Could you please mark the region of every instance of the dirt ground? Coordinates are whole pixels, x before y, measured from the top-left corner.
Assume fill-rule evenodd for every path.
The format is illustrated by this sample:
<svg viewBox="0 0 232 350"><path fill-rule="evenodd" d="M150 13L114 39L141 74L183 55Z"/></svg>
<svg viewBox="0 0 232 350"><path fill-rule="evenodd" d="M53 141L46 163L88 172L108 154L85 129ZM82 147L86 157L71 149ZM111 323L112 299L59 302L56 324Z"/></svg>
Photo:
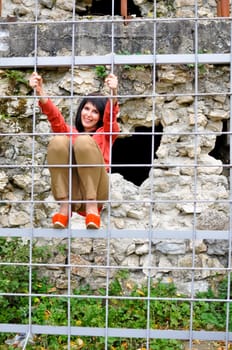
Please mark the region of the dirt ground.
<svg viewBox="0 0 232 350"><path fill-rule="evenodd" d="M184 350L222 350L232 350L232 343L230 343L226 346L225 342L220 342L214 341L208 342L210 341L199 341L195 340L197 341L193 341L192 348L189 346L189 342L186 342L185 345Z"/></svg>
<svg viewBox="0 0 232 350"><path fill-rule="evenodd" d="M211 342L207 341L197 341L197 340L193 342L192 347L189 347L189 342L185 342L184 346L184 350L224 350L232 350L232 343L229 343L227 347L226 346L224 342L220 342L212 341ZM8 346L4 345L0 345L0 350L8 350L9 348Z"/></svg>

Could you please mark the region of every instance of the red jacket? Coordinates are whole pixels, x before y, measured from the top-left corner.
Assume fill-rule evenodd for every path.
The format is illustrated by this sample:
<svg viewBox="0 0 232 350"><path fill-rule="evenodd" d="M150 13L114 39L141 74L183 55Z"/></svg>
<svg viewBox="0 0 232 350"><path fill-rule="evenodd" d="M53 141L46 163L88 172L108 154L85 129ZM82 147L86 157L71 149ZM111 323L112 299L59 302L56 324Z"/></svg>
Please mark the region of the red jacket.
<svg viewBox="0 0 232 350"><path fill-rule="evenodd" d="M111 105L108 99L105 109L103 119L103 126L97 129L93 136L92 136L100 148L102 152L105 163L108 170L109 166L110 146L112 146L114 142L117 137L120 130L119 125L117 122L117 117L119 110L118 102L114 104L112 110L112 117L111 114ZM76 138L78 135L78 130L74 127L72 127L66 123L63 116L57 107L53 103L50 99L45 103L38 102L43 114L47 115L49 121L51 125L53 132L58 133L67 133L69 137L72 137L72 143L74 143ZM112 131L112 136L109 135Z"/></svg>

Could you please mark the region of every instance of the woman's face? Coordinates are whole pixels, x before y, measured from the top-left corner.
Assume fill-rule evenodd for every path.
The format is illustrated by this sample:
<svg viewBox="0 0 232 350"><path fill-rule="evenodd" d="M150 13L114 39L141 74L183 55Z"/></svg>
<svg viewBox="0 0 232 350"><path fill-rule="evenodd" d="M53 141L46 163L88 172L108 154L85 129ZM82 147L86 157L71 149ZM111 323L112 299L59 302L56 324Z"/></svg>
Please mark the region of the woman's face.
<svg viewBox="0 0 232 350"><path fill-rule="evenodd" d="M97 108L91 102L87 102L81 111L81 121L85 132L91 132L96 130L97 128L97 124L100 118L100 114Z"/></svg>

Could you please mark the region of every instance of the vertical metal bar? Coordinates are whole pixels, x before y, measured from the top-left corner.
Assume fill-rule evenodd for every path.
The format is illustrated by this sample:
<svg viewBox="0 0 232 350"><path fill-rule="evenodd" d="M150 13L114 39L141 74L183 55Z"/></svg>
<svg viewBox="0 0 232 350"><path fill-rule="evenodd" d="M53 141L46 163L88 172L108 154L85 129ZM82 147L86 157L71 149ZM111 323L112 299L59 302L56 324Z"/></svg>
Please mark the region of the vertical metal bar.
<svg viewBox="0 0 232 350"><path fill-rule="evenodd" d="M229 0L217 0L217 16L220 17L229 17L230 15L230 7Z"/></svg>
<svg viewBox="0 0 232 350"><path fill-rule="evenodd" d="M230 142L229 143L230 147L229 151L230 155L229 179L230 188L229 195L229 218L230 216L229 225L229 229L228 250L228 267L227 265L228 270L227 275L228 279L227 284L227 294L226 315L226 328L225 347L227 350L229 343L229 336L231 312L230 304L231 296L231 262L232 240L231 232L232 222L232 208L231 203L232 193L231 189L232 173L231 169L232 159L232 140L231 131L232 123L231 125L232 109L232 101L231 97L232 85L232 65L230 61L230 89L229 93L230 99L230 109L229 130L229 138ZM230 22L230 32L232 35L232 26ZM230 45L231 43L232 45L232 39L230 35L231 41ZM232 53L232 49L229 50L231 50L230 54Z"/></svg>
<svg viewBox="0 0 232 350"><path fill-rule="evenodd" d="M191 287L191 298L193 301L190 305L190 312L189 335L189 350L193 349L193 324L194 306L195 290L194 292L195 276L195 259L196 249L195 245L196 237L196 222L197 210L198 174L198 166L197 161L198 163L197 150L199 141L198 120L198 60L198 19L199 21L198 14L198 4L197 0L195 0L195 15L196 21L195 19L194 53L195 57L194 70L195 81L194 86L194 120L195 118L194 127L194 131L195 135L194 140L194 166L193 171L194 169L193 180L193 190L192 188L193 196L193 217L192 240L192 264Z"/></svg>
<svg viewBox="0 0 232 350"><path fill-rule="evenodd" d="M72 295L71 284L71 275L72 271L71 262L71 245L72 241L71 232L71 220L69 220L68 230L67 251L67 281L68 285L67 288L68 292L67 309L68 320L67 321L68 330L67 335L67 350L71 350L71 319L72 315L71 302ZM73 110L74 80L75 55L75 0L72 0L72 22L73 20L72 28L72 57L70 70L71 74L70 90L70 94L72 98L69 99L69 105L70 109L69 116L69 122L72 131L73 127ZM68 179L69 186L68 191L68 204L69 202L68 215L70 219L72 215L72 185L73 187L72 178L72 173L73 169L72 166L69 166ZM70 136L69 141L69 165L72 165L72 156L73 152L72 141L72 136Z"/></svg>
<svg viewBox="0 0 232 350"><path fill-rule="evenodd" d="M29 310L28 321L29 326L28 331L23 348L25 350L30 337L32 336L32 289L33 291L32 281L33 265L32 267L33 259L33 230L32 228L31 232L29 248L29 277L28 306ZM30 213L30 217L31 227L33 228L33 218L35 211L34 197L35 177L35 170L34 166L35 162L35 132L36 128L35 105L35 99L33 105L33 109L32 132L32 148L31 163L32 161L31 176L32 180L31 185L31 198ZM36 68L37 60L37 49L38 41L37 26L35 26L34 41L35 62L35 66L34 71L37 71L37 66ZM36 0L34 9L35 13L35 22L37 22L38 16L38 0Z"/></svg>
<svg viewBox="0 0 232 350"><path fill-rule="evenodd" d="M151 333L150 331L152 327L151 325L152 321L151 316L151 292L152 278L151 274L152 260L152 226L153 228L152 222L153 210L154 210L153 206L153 202L155 202L154 183L155 179L154 178L154 172L151 173L150 180L150 198L149 217L148 228L149 226L148 245L148 266L149 266L147 282L147 310L146 333L146 349L150 349L150 345ZM155 158L155 153L154 149L155 145L155 130L156 108L156 102L155 98L156 92L156 36L156 30L157 22L155 21L156 17L157 1L155 0L154 3L153 20L154 18L153 27L153 47L152 78L152 117L153 115L152 122L152 129L151 138L152 136L151 145L151 157L150 162L152 166Z"/></svg>
<svg viewBox="0 0 232 350"><path fill-rule="evenodd" d="M222 0L220 1L221 3L221 17L229 17L230 15L230 11L229 0Z"/></svg>
<svg viewBox="0 0 232 350"><path fill-rule="evenodd" d="M0 0L0 18L2 15L2 0Z"/></svg>
<svg viewBox="0 0 232 350"><path fill-rule="evenodd" d="M111 190L111 178L112 172L111 168L112 162L112 129L113 107L113 101L114 100L110 99L110 133L109 137L110 141L109 162L109 174L108 172L109 180L109 185L108 189L109 193L108 198L108 212L107 229L109 233L106 240L106 262L107 266L110 266L111 243L111 224L112 226L111 219L111 197L112 199ZM109 349L109 336L108 332L109 328L109 293L110 277L111 269L108 268L106 271L106 284L105 295L106 299L105 306L105 350ZM112 15L111 32L111 47L112 59L110 73L114 73L114 63L113 59L114 47L114 33L115 29L114 24L114 18L115 14L114 10L115 6L115 2L116 1L112 0L112 10L111 17Z"/></svg>
<svg viewBox="0 0 232 350"><path fill-rule="evenodd" d="M221 11L221 0L217 0L217 16L220 17L222 16Z"/></svg>
<svg viewBox="0 0 232 350"><path fill-rule="evenodd" d="M121 16L123 16L126 20L127 18L127 0L121 0Z"/></svg>

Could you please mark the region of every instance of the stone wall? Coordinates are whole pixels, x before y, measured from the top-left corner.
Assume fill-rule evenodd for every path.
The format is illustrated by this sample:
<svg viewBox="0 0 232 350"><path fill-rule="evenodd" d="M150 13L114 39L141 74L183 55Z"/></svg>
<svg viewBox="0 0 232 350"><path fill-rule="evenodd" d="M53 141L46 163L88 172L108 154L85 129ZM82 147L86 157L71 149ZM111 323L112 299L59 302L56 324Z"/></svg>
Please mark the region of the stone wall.
<svg viewBox="0 0 232 350"><path fill-rule="evenodd" d="M153 165L146 180L138 187L117 173L111 175L110 227L118 229L156 229L173 230L177 232L176 240L155 240L151 241L152 261L149 261L149 244L147 240L130 239L110 240L110 265L115 266L132 267L130 278L140 283L145 282L148 274L155 280L174 281L182 292L190 293L192 274L188 268L192 266L193 248L195 255L195 266L204 269L195 273L195 290L206 290L216 275L220 277L224 273L222 269L228 265L228 242L208 240L191 242L178 239L178 232L188 229L192 230L195 224L198 230L227 230L229 223L229 184L227 168L223 168L223 163L227 164L227 140L225 136L221 140L222 147L216 156L215 148L216 142L226 127L229 117L230 67L223 65L198 65L198 95L195 96L195 73L193 65L158 65L156 69L155 100L151 97L153 90L153 71L150 65L122 66L115 67L119 77L120 113L119 120L122 132L128 136L139 126L163 126L160 143L154 155ZM46 148L51 135L46 117L40 113L32 92L26 82L32 70L26 69L22 71L25 82L15 76L15 71L4 70L0 71L0 130L1 134L0 147L0 193L1 197L0 216L2 227L31 227L31 210L33 210L33 227L50 227L50 219L57 206L51 195L49 174L46 165ZM68 68L56 69L40 69L48 95L52 96L67 120L74 117L79 96L102 88L102 80L97 76L95 67L74 67L73 92L71 86L71 72ZM107 242L103 239L72 240L71 253L71 263L78 265L72 271L72 284L89 283L95 290L106 283L106 258ZM204 23L206 33L218 33L211 37L202 35L200 39L206 49L210 47L216 52L229 52L227 22ZM2 56L12 56L31 55L33 46L19 44L30 39L30 31L22 29L26 32L17 46L12 40L14 34L9 35ZM25 1L19 5L9 1L4 3L4 15L18 15L17 21L33 18L33 2ZM40 18L52 18L66 14L70 17L69 3L40 1ZM188 40L180 40L172 46L173 36L160 35L160 49L166 40L166 53L193 51L192 38L190 46ZM65 264L66 254L59 247L67 242L62 240L38 240L38 244L49 244L53 253L50 263ZM118 25L118 41L127 47L141 29L140 23L123 30L123 24ZM53 268L47 272L61 291L67 289L67 278L64 268ZM62 53L65 46L69 52L67 36L58 35L53 40L63 39L59 48L53 45L56 54ZM73 214L71 226L76 229L83 227L83 218ZM181 24L167 23L163 33L178 24L174 33L179 31L185 35ZM108 207L102 213L102 227L108 227ZM51 45L41 47L42 55L51 55ZM176 1L174 5L187 11L190 4ZM144 13L152 2L146 1L138 3ZM88 51L97 47L87 45L83 52L88 55ZM41 34L41 43L45 42L46 36ZM147 35L147 46L153 39ZM149 263L155 268L148 272ZM10 31L21 27L12 25ZM41 32L49 33L45 26ZM103 265L103 269L90 266ZM124 34L131 30L131 37ZM112 269L110 277L117 271ZM211 16L210 6L206 9ZM159 2L160 9L164 2ZM34 201L31 205L31 195Z"/></svg>
<svg viewBox="0 0 232 350"><path fill-rule="evenodd" d="M193 88L195 80L190 68L166 66L159 66L158 74L157 91L163 94L155 99L156 111L155 121L163 125L163 133L149 177L138 187L117 174L111 174L111 227L118 229L145 229L151 225L154 229L177 230L192 229L195 214L198 229L215 230L228 230L229 214L229 189L227 176L223 172L223 162L209 155L215 146L216 138L222 132L223 122L229 118L229 101L224 89L229 80L227 67L207 66L200 79L200 84L209 95L198 98L197 126L199 131L197 138L192 133L195 129ZM32 149L35 149L33 177L34 181L33 192L34 204L33 221L35 227L50 227L50 219L57 206L51 196L49 175L46 166L46 145L51 136L45 116L41 115L32 98L32 92L25 84L19 84L19 95L29 96L22 99L13 96L7 97L11 88L9 80L4 69L1 74L0 94L7 98L1 100L1 133L7 134L0 139L0 161L4 166L0 174L0 187L2 203L0 210L2 227L30 227L30 212L32 208L30 202L32 187ZM183 283L188 291L189 275L186 271L185 281L177 272L173 273L171 266L189 266L192 258L192 242L180 240L176 241L152 241L153 265L157 267L151 272L155 279L174 280L183 291ZM120 264L124 266L137 266L136 280L142 281L146 280L148 259L148 241L125 239L122 247L122 239L112 241L112 264ZM205 289L212 275L222 273L221 268L227 264L227 244L223 241L218 244L211 240L196 242L196 264L200 267L214 267L215 271L204 272L197 277L195 288ZM132 133L135 126L141 125L152 126L152 98L132 98L120 99L121 110L119 122L124 133ZM64 95L70 95L70 70L60 72L44 70L43 75L48 94L55 96L54 100L69 121L71 107L74 113L79 98L74 98L73 105ZM106 263L105 256L106 243L104 239L87 239L75 242L72 248L72 258L74 262L79 261L81 265L101 263ZM119 92L122 96L130 91L135 94L150 90L152 77L150 67L130 69L123 67L119 74L120 87ZM95 70L81 67L74 72L74 95L83 94L91 88L97 90L102 82L97 79ZM75 269L73 282L87 281L96 288L105 283L104 268L89 274L90 268ZM55 280L58 288L65 285L65 276L63 269L57 269L55 273L53 267L51 275ZM72 219L72 228L83 228L83 219L75 214ZM32 144L31 133L33 129L33 111L36 107L35 131L38 135ZM54 252L53 262L64 263L66 256ZM108 227L108 212L107 207L102 215L102 227ZM196 179L195 168L196 159L198 166ZM57 252L61 243L59 240L53 247L57 245ZM25 78L29 77L29 72L24 70ZM218 92L218 95L211 95L211 91Z"/></svg>
<svg viewBox="0 0 232 350"><path fill-rule="evenodd" d="M23 21L26 17L29 20L34 20L36 11L39 19L44 18L54 20L62 20L71 18L73 14L73 4L72 0L42 0L38 2L37 8L35 8L35 2L28 0L8 0L3 2L3 11L2 13L3 17L10 16L16 16ZM195 0L172 0L168 1L164 0L156 0L156 10L155 17L195 17ZM107 14L105 11L106 5L103 0L83 0L77 2L75 11L77 15L82 16L88 14L95 13L96 8L98 9L97 13ZM135 12L140 13L141 17L152 17L154 14L154 0L128 0L128 9L129 15L134 15L133 10L138 10ZM211 0L207 1L199 0L197 2L197 14L200 18L207 17L211 18L216 16L216 0ZM118 5L119 1L115 0L115 14L119 15L120 14ZM109 15L112 14L110 5L107 9Z"/></svg>

